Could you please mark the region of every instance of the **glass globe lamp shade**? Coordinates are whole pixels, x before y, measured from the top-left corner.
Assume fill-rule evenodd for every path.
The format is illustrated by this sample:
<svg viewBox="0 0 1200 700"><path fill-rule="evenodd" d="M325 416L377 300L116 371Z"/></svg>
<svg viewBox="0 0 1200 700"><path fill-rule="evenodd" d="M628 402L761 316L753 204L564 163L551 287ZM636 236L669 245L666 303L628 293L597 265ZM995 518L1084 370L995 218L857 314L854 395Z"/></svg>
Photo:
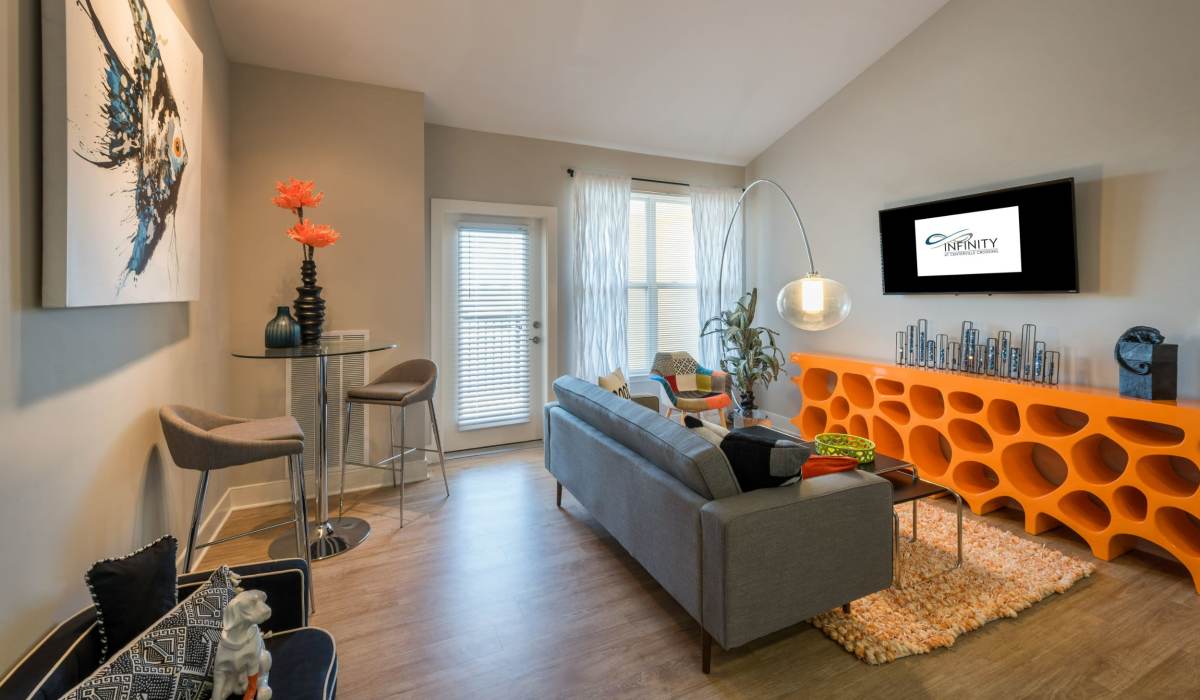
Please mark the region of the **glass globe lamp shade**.
<svg viewBox="0 0 1200 700"><path fill-rule="evenodd" d="M794 326L803 330L816 331L826 330L839 324L849 315L851 308L851 301L845 286L834 280L813 273L791 282L781 289L777 298L777 309L781 317Z"/></svg>

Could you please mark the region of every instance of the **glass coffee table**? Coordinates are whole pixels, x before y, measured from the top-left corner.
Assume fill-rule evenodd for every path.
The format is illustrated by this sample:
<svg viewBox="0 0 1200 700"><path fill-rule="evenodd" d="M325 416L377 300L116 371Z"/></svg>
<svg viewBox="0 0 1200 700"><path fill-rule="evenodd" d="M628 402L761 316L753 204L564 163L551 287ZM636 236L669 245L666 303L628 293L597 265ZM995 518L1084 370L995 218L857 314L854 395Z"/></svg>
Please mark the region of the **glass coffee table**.
<svg viewBox="0 0 1200 700"><path fill-rule="evenodd" d="M907 503L912 503L912 529L910 541L917 542L918 502L926 498L944 495L952 496L956 502L957 536L957 557L955 565L947 571L959 568L963 562L963 527L962 498L956 492L938 484L920 479L918 465L883 454L877 452L874 462L858 464L859 470L877 474L892 484L893 554L894 584L899 588L898 556L900 532L899 519L893 507ZM781 437L808 447L816 454L816 447L813 442L803 439L798 433L772 426L757 425L740 430L776 439Z"/></svg>

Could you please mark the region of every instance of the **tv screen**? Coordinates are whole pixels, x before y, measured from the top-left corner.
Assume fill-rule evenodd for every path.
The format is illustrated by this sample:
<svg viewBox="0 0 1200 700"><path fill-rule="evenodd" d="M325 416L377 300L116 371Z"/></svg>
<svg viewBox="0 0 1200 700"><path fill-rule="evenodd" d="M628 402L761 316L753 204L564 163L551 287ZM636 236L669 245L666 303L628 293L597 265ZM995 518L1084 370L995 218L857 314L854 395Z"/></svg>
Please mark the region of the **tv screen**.
<svg viewBox="0 0 1200 700"><path fill-rule="evenodd" d="M957 293L1078 292L1073 178L1059 180L879 211L884 294Z"/></svg>

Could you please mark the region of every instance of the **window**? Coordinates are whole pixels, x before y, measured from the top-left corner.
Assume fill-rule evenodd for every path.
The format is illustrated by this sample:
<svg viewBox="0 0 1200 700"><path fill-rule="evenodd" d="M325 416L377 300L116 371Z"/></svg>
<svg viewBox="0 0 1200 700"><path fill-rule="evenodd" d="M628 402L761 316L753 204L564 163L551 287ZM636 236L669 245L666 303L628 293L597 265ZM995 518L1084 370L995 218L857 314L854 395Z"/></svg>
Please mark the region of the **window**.
<svg viewBox="0 0 1200 700"><path fill-rule="evenodd" d="M458 232L457 349L457 426L460 431L529 422L531 404L529 323L531 302L529 293L530 239L528 228L520 226L484 225L461 225Z"/></svg>
<svg viewBox="0 0 1200 700"><path fill-rule="evenodd" d="M684 350L697 357L699 351L696 271L691 207L689 197L634 192L630 202L627 361L630 374L649 374L656 352Z"/></svg>

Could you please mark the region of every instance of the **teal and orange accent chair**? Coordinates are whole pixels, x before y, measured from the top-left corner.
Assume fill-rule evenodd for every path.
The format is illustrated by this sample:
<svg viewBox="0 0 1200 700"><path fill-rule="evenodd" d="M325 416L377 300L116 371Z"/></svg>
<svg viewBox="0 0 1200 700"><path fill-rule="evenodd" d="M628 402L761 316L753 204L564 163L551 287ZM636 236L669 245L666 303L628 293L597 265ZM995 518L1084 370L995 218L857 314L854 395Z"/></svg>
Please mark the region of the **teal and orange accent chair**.
<svg viewBox="0 0 1200 700"><path fill-rule="evenodd" d="M708 411L718 411L722 427L726 424L725 410L733 404L727 373L703 367L686 351L656 353L650 378L660 383L663 387L670 403L667 409L667 418L676 412L683 414L698 414Z"/></svg>

